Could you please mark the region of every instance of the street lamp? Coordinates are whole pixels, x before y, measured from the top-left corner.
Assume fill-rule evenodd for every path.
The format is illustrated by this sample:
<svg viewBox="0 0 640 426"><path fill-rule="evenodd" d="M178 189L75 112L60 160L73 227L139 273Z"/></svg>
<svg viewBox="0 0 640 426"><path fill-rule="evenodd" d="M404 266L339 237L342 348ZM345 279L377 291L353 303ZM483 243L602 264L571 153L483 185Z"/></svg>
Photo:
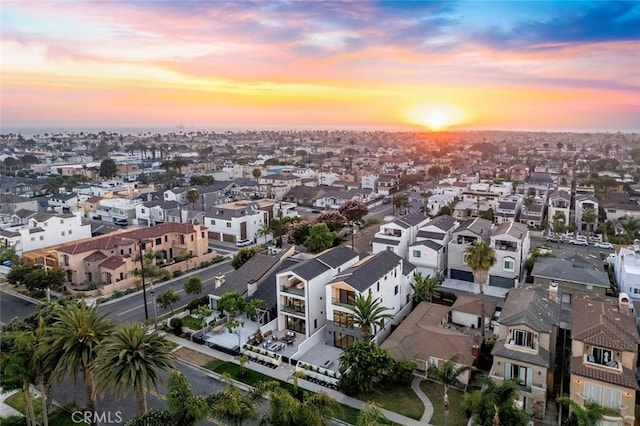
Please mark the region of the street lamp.
<svg viewBox="0 0 640 426"><path fill-rule="evenodd" d="M145 320L149 320L148 311L146 293L145 277L144 268L144 262L142 248L142 244L143 246L142 240L139 240L138 243L140 256L141 270L141 279L143 292L144 308L145 316Z"/></svg>

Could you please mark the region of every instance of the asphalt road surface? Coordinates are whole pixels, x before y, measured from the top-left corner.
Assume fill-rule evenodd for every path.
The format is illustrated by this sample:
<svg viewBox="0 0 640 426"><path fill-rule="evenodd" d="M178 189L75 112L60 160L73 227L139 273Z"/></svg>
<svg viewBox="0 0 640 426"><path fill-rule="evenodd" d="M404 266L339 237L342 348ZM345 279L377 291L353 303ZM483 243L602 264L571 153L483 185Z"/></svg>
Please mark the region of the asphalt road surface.
<svg viewBox="0 0 640 426"><path fill-rule="evenodd" d="M0 290L0 323L5 324L15 317L22 319L26 318L33 314L36 304L32 302L12 294L3 290Z"/></svg>

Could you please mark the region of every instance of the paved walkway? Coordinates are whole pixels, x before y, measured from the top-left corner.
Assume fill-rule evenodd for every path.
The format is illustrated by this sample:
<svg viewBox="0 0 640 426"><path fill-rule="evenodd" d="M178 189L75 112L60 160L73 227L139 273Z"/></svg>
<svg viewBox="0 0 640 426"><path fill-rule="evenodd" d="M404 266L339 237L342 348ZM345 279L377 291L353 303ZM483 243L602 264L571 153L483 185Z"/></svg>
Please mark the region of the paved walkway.
<svg viewBox="0 0 640 426"><path fill-rule="evenodd" d="M433 405L427 396L421 389L420 384L423 379L418 377L414 377L411 385L413 390L423 403L425 410L422 417L420 421L421 424L427 425L431 419L433 415Z"/></svg>
<svg viewBox="0 0 640 426"><path fill-rule="evenodd" d="M383 414L390 420L396 423L406 426L429 426L428 422L433 414L433 407L426 395L422 392L417 385L417 392L412 383L412 387L416 392L425 405L425 412L421 420L417 421L389 410L382 409ZM299 387L303 388L316 393L323 392L327 393L340 403L353 407L357 409L362 409L365 404L363 401L350 397L339 392L305 380L299 380ZM179 345L224 361L237 362L234 356L213 349L170 334L166 334L166 339ZM284 363L279 367L275 369L253 362L249 362L246 367L253 370L286 382L292 375L294 371L294 367ZM201 369L207 374L220 378L217 374L205 369ZM413 383L419 383L420 379L416 378Z"/></svg>
<svg viewBox="0 0 640 426"><path fill-rule="evenodd" d="M5 403L4 400L18 391L12 391L5 393L0 390L0 418L11 416L18 416L23 417L23 415L18 411Z"/></svg>

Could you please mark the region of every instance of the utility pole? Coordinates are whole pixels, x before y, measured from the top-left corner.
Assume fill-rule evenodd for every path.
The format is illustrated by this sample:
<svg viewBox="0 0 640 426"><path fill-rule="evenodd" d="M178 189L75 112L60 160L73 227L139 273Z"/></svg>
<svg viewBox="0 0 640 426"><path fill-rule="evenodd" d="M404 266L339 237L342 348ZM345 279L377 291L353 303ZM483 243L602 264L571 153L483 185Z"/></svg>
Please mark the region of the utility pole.
<svg viewBox="0 0 640 426"><path fill-rule="evenodd" d="M142 240L139 240L138 243L140 256L141 270L141 278L143 294L144 305L145 319L147 320L149 319L148 312L146 293L145 279L144 268L144 261L142 249Z"/></svg>

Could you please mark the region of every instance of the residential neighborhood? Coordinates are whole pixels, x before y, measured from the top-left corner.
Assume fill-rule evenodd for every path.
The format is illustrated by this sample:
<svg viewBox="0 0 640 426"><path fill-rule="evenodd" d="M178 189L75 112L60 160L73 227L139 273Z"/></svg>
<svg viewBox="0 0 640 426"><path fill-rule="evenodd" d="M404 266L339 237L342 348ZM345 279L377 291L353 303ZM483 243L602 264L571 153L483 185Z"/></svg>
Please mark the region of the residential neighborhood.
<svg viewBox="0 0 640 426"><path fill-rule="evenodd" d="M603 408L599 425L637 426L639 417L638 364L640 285L640 135L619 133L445 132L438 139L410 133L326 131L256 132L180 132L165 134L74 133L0 136L0 221L2 308L11 308L10 294L40 303L60 303L67 298L104 310L115 323L125 316L153 327L181 348L286 381L293 375L302 388L336 397L363 398L369 391L384 392L382 383L412 395L414 403L401 407L382 398L377 402L395 423L438 424L434 413L443 410L440 372L452 368L460 373L448 384L452 399L474 394L485 399L487 389L508 389L507 408L522 411L524 424L547 425L570 421L578 409ZM375 351L406 374L364 373L369 366L350 361L357 351ZM479 408L461 403L448 414L453 424L483 421ZM188 281L197 280L207 291L187 292ZM363 410L363 400L351 406Z"/></svg>

